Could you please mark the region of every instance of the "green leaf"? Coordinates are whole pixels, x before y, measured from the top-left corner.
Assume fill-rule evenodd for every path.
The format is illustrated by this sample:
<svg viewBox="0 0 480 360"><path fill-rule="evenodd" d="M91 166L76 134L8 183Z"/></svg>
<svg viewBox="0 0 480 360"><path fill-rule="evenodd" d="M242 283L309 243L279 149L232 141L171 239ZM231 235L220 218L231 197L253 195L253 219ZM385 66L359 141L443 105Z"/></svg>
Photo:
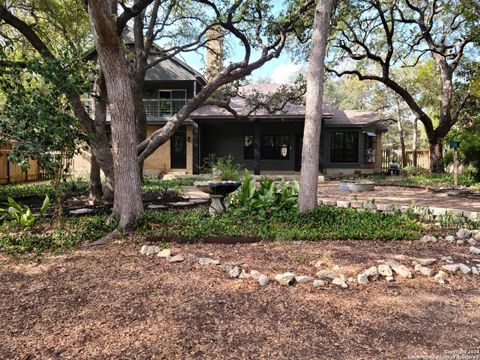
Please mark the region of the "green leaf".
<svg viewBox="0 0 480 360"><path fill-rule="evenodd" d="M41 208L40 211L41 216L43 216L49 207L50 205L50 199L47 193L46 195Z"/></svg>

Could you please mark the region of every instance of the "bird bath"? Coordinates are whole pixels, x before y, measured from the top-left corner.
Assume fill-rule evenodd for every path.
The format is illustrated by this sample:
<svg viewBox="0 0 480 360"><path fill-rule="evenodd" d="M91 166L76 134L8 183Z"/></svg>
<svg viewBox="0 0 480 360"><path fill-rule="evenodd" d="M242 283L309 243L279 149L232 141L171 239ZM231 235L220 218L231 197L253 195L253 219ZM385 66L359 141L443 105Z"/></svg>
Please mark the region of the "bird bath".
<svg viewBox="0 0 480 360"><path fill-rule="evenodd" d="M239 181L225 181L219 180L218 176L210 181L200 181L193 183L197 188L203 192L208 193L211 200L211 204L209 210L210 215L214 216L218 213L222 213L226 211L224 200L225 196L231 193L237 189L241 184Z"/></svg>
<svg viewBox="0 0 480 360"><path fill-rule="evenodd" d="M353 192L372 191L375 189L375 184L374 182L364 181L363 182L359 181L341 181L337 188L340 190Z"/></svg>

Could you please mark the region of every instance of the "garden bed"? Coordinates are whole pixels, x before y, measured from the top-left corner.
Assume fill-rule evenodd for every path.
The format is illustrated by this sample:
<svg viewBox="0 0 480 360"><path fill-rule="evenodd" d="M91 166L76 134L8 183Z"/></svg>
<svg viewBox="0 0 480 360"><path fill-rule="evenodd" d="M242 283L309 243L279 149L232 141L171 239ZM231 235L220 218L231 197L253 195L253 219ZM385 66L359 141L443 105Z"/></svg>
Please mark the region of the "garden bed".
<svg viewBox="0 0 480 360"><path fill-rule="evenodd" d="M364 286L313 288L311 284L283 287L272 284L261 289L255 282L229 278L221 268L187 261L179 264L171 264L157 257L148 257L137 254L144 238L128 238L123 242L97 248L79 249L62 255L46 258L39 264L31 263L30 257L13 259L0 256L0 336L2 340L0 359L37 359L52 358L67 359L118 358L141 359L149 358L184 359L301 359L395 359L411 357L442 356L451 351L474 351L480 340L477 329L480 318L478 303L479 277L453 276L447 285L441 285L425 277L385 282ZM215 257L226 263L240 263L249 268L259 268L268 275L290 270L303 275L316 272L309 264L312 260L325 259L329 268L337 265L348 274L358 272L388 256L401 254L426 257L453 255L456 261L466 261L464 249L447 243L428 244L406 241L391 242L377 241L327 241L282 244L268 243L241 245L195 244L174 244L171 249L176 253Z"/></svg>

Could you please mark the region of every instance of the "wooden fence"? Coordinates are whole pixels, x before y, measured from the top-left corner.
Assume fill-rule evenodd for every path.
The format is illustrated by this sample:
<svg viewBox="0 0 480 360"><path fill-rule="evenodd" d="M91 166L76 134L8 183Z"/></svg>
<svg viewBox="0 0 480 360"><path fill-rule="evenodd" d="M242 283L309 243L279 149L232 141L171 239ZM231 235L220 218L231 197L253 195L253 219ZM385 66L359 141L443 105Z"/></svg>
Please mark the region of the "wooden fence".
<svg viewBox="0 0 480 360"><path fill-rule="evenodd" d="M20 166L9 161L8 156L11 151L11 147L7 145L0 148L0 185L23 182L43 180L47 178L46 174L42 171L38 165L38 162L34 160L30 160L29 164L30 164L28 171L23 171Z"/></svg>
<svg viewBox="0 0 480 360"><path fill-rule="evenodd" d="M388 167L392 160L396 158L399 166L401 167L402 165L401 151L388 149L383 149L382 154L382 171L387 171ZM428 169L430 168L429 150L417 150L417 167ZM407 150L406 152L407 162L407 166L413 166L413 150Z"/></svg>

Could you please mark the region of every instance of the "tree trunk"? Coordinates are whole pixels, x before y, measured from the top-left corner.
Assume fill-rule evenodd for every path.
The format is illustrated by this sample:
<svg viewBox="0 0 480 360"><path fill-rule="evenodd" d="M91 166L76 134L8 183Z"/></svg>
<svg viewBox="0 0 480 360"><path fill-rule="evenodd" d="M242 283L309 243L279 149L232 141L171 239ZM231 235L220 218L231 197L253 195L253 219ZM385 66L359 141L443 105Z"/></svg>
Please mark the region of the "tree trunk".
<svg viewBox="0 0 480 360"><path fill-rule="evenodd" d="M137 120L137 127L136 131L137 137L137 144L142 143L147 137L147 119L143 99L143 89L145 73L144 71L140 74L135 74L132 79L133 83L133 99ZM141 178L143 178L143 167L144 161L138 162L140 174Z"/></svg>
<svg viewBox="0 0 480 360"><path fill-rule="evenodd" d="M113 163L115 177L114 188L114 202L113 215L119 219L118 228L128 228L134 220L143 214L143 207L140 186L139 168L137 162L137 152L136 121L131 80L128 71L126 58L116 31L116 25L111 13L111 0L105 0L89 1L89 16L100 64L105 77L106 85L110 107L112 139Z"/></svg>
<svg viewBox="0 0 480 360"><path fill-rule="evenodd" d="M326 47L330 24L330 18L333 7L334 0L319 0L316 6L313 26L312 41L307 78L306 108L302 154L300 182L299 209L302 212L307 212L315 209L318 205L317 194L318 184L320 141L322 118L324 64Z"/></svg>
<svg viewBox="0 0 480 360"><path fill-rule="evenodd" d="M397 122L399 133L399 137L401 148L402 163L402 167L405 168L407 167L407 159L405 143L403 127L401 114L400 101L399 99L396 99L397 107Z"/></svg>
<svg viewBox="0 0 480 360"><path fill-rule="evenodd" d="M418 120L417 117L414 121L413 134L412 156L412 162L414 167L417 167L418 165L417 143L418 142L417 137L418 139Z"/></svg>
<svg viewBox="0 0 480 360"><path fill-rule="evenodd" d="M443 147L442 140L438 138L433 138L435 139L429 139L430 157L430 171L433 173L437 173L444 172L443 159Z"/></svg>
<svg viewBox="0 0 480 360"><path fill-rule="evenodd" d="M89 194L90 192L89 199L97 201L102 199L103 193L102 189L100 168L96 160L95 156L91 153L90 166L90 179Z"/></svg>
<svg viewBox="0 0 480 360"><path fill-rule="evenodd" d="M104 173L106 179L103 191L103 200L108 201L113 201L114 193L114 181L113 158L109 143L106 124L108 95L106 87L104 74L100 73L95 81L94 89L96 94L94 104L94 111L95 113L93 122L94 128L94 136L91 136L91 152L97 162ZM103 161L99 161L100 156Z"/></svg>

